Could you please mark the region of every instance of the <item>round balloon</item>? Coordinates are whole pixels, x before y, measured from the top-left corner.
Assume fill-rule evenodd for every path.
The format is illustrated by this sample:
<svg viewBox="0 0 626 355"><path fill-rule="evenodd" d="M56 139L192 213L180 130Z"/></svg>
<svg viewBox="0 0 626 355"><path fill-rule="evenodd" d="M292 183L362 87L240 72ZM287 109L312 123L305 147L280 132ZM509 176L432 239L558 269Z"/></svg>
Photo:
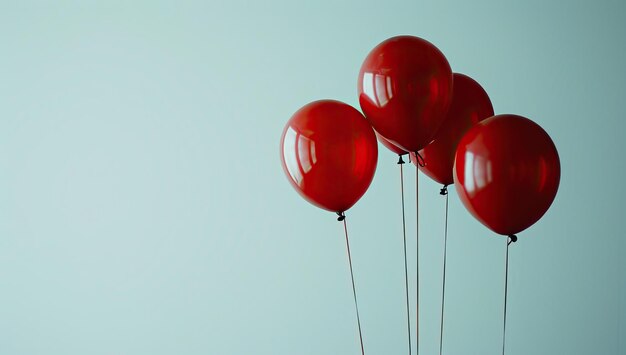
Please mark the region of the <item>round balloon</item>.
<svg viewBox="0 0 626 355"><path fill-rule="evenodd" d="M379 142L389 150L394 153L398 155L403 155L408 153L395 145L388 140L377 132L375 132L377 138Z"/></svg>
<svg viewBox="0 0 626 355"><path fill-rule="evenodd" d="M454 170L454 180L457 191L463 204L477 219L496 233L504 235L512 235L523 231L541 218L551 205L556 195L560 179L560 162L557 150L552 140L540 126L529 119L515 115L506 114L493 116L479 123L467 132L458 145Z"/></svg>
<svg viewBox="0 0 626 355"><path fill-rule="evenodd" d="M452 74L449 64L443 54L430 42L414 36L398 36L386 40L378 45L368 54L361 67L358 82L358 91L360 106L375 130L395 145L406 151L413 152L420 150L430 142L443 122L450 103L452 86Z"/></svg>
<svg viewBox="0 0 626 355"><path fill-rule="evenodd" d="M419 152L425 163L424 167L417 164L417 159L412 152L413 161L421 171L434 180L443 185L449 185L454 182L453 173L454 162L457 145L465 133L474 125L480 121L494 115L492 104L485 90L473 79L463 74L453 73L453 81L452 102L443 124L437 133L433 141Z"/></svg>
<svg viewBox="0 0 626 355"><path fill-rule="evenodd" d="M321 208L335 212L344 212L354 205L364 194L372 181L376 169L378 152L376 137L370 125L360 112L345 103L329 100L322 100L307 104L295 113L287 123L282 133L280 150L283 169L292 185L304 199Z"/></svg>

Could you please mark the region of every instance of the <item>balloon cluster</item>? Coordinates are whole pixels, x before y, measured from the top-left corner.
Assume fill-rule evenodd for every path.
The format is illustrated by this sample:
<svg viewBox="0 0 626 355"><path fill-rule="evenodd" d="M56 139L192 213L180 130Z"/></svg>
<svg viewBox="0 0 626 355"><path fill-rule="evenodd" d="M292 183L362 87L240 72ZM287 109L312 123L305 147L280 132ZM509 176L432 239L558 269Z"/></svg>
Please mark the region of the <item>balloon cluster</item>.
<svg viewBox="0 0 626 355"><path fill-rule="evenodd" d="M286 124L281 139L281 159L284 170L293 187L307 200L317 206L342 215L360 199L371 184L376 168L378 156L377 141L398 155L411 154L412 160L423 173L445 186L453 183L465 207L481 222L495 232L504 235L513 235L529 227L542 217L555 198L560 178L560 164L556 147L548 135L539 125L524 117L509 114L495 115L489 96L478 83L466 75L453 73L447 60L440 50L426 40L412 36L397 36L380 43L366 57L361 67L358 80L358 98L363 113L342 102L326 100L309 103L296 112Z"/></svg>

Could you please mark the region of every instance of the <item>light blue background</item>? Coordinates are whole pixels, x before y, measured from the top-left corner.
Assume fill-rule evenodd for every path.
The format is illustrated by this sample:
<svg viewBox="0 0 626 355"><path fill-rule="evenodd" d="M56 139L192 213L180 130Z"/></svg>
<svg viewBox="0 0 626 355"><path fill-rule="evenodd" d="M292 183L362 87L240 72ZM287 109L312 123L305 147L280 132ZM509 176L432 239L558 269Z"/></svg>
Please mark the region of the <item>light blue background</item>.
<svg viewBox="0 0 626 355"><path fill-rule="evenodd" d="M220 2L0 2L0 355L73 354L359 354L342 227L333 216L306 203L291 189L279 165L278 142L285 121L301 106L316 99L333 98L357 106L356 83L359 66L369 50L385 38L400 34L420 35L436 44L446 55L454 70L478 79L490 95L497 113L520 113L540 123L554 139L562 160L562 179L559 194L550 211L511 248L508 355L626 354L624 233L625 165L624 119L626 6L623 1L432 1L339 2L327 1ZM348 215L367 354L406 354L398 172L394 156L381 147L378 169L370 190ZM498 354L500 350L504 243L466 213L453 191L451 201L445 354ZM438 185L420 175L421 290L421 354L435 354L438 349L443 207ZM409 249L415 248L415 173L407 171Z"/></svg>

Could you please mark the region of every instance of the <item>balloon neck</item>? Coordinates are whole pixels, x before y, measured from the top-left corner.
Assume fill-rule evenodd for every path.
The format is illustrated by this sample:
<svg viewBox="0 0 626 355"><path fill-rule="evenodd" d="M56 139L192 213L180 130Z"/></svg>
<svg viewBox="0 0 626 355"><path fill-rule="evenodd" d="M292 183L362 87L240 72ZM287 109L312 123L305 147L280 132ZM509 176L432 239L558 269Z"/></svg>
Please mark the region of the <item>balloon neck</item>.
<svg viewBox="0 0 626 355"><path fill-rule="evenodd" d="M442 188L440 190L440 195L443 195L444 196L448 194L447 184L444 184Z"/></svg>
<svg viewBox="0 0 626 355"><path fill-rule="evenodd" d="M518 238L516 235L510 234L512 235L508 235L508 237L509 241L508 241L507 245L510 245L512 243L517 242Z"/></svg>
<svg viewBox="0 0 626 355"><path fill-rule="evenodd" d="M426 165L426 164L423 157L420 155L418 151L416 151L415 154L417 165L420 167L425 167Z"/></svg>
<svg viewBox="0 0 626 355"><path fill-rule="evenodd" d="M398 154L399 159L397 163L398 164L405 164L405 162L402 157L403 156L399 154L399 156Z"/></svg>
<svg viewBox="0 0 626 355"><path fill-rule="evenodd" d="M336 212L336 213L338 216L337 221L342 221L344 220L346 216L345 216L344 212Z"/></svg>

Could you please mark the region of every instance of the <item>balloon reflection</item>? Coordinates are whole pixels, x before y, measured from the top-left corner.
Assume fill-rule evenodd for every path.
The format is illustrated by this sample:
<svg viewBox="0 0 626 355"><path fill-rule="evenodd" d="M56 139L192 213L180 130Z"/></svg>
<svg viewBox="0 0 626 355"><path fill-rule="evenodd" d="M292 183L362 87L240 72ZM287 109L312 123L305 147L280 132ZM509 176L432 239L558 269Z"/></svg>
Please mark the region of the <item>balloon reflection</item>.
<svg viewBox="0 0 626 355"><path fill-rule="evenodd" d="M285 158L285 164L288 172L292 179L299 185L302 181L304 175L310 172L317 160L315 149L315 142L307 137L296 131L292 127L288 127L285 136L283 144L283 155ZM290 154L291 152L295 152L295 154Z"/></svg>
<svg viewBox="0 0 626 355"><path fill-rule="evenodd" d="M486 187L493 180L492 175L492 166L491 161L481 156L477 156L468 151L465 154L464 174L462 175L464 180L463 183L465 185L467 193L471 196L475 196L477 192Z"/></svg>
<svg viewBox="0 0 626 355"><path fill-rule="evenodd" d="M393 97L393 88L391 76L386 76L367 72L363 74L362 79L363 92L377 107L381 108L387 105L387 104Z"/></svg>

